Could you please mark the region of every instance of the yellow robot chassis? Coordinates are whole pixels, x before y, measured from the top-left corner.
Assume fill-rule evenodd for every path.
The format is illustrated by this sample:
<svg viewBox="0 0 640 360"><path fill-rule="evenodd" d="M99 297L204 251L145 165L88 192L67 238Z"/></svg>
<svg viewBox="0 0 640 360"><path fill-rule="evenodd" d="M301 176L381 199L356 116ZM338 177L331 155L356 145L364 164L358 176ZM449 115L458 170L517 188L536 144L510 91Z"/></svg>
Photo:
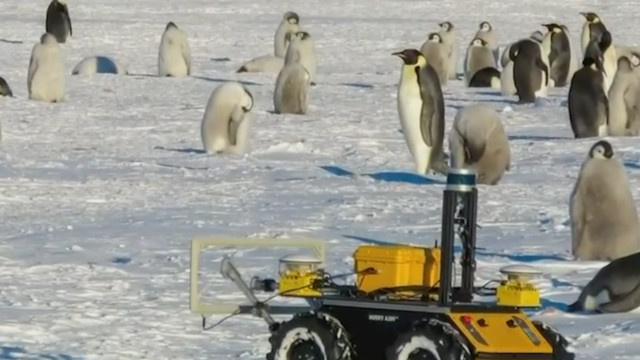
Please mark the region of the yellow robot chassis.
<svg viewBox="0 0 640 360"><path fill-rule="evenodd" d="M266 360L469 360L474 359L573 360L576 356L569 351L567 340L556 331L543 323L529 319L522 309L540 306L539 292L528 280L537 273L531 267L516 265L502 269L507 276L494 291L497 301L489 304L473 302L473 295L486 290L474 287L477 198L476 177L472 171L452 168L448 174L443 199L441 243L432 247L400 245L388 246L362 245L354 252L356 281L354 286L337 285L321 266L324 259L324 245L317 242L280 241L268 243L247 240L241 245L250 246L268 245L305 246L313 248L319 257L288 256L280 259L279 280L253 278L250 284L245 283L228 257L223 260L222 273L239 286L251 303L235 307L206 307L197 300L198 254L209 245L232 245L232 242L197 239L192 242L191 310L203 316L230 310L262 317L269 324L271 350L266 356ZM276 292L280 295L307 299L308 307L275 307L259 301L255 295L256 291ZM454 287L454 240L458 236L462 250L460 257L462 269L460 285ZM292 314L292 319L278 322L273 319L272 314Z"/></svg>

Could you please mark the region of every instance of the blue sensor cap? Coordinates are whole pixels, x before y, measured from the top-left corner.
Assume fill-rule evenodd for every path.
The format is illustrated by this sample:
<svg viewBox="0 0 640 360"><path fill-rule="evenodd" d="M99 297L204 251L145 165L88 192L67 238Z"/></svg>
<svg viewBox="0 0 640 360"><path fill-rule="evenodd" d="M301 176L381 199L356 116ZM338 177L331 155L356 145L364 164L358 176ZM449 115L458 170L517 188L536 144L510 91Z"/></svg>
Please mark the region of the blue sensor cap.
<svg viewBox="0 0 640 360"><path fill-rule="evenodd" d="M471 169L455 168L449 168L447 176L447 182L446 189L449 190L464 192L468 192L475 188L476 184L476 175L475 171Z"/></svg>

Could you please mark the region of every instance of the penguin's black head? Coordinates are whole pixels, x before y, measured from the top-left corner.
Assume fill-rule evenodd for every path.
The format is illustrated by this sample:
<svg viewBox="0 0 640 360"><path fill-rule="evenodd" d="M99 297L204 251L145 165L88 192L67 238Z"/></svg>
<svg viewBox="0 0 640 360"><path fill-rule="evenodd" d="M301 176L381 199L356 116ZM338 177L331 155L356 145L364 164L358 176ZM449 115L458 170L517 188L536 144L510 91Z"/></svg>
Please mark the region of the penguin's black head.
<svg viewBox="0 0 640 360"><path fill-rule="evenodd" d="M431 40L440 43L442 43L442 39L439 33L433 32L435 33L430 33L428 36L428 40Z"/></svg>
<svg viewBox="0 0 640 360"><path fill-rule="evenodd" d="M549 23L547 24L542 24L543 27L548 28L546 29L550 32L563 32L564 30L561 25L560 25L556 23Z"/></svg>
<svg viewBox="0 0 640 360"><path fill-rule="evenodd" d="M171 28L176 28L177 30L178 26L173 22L172 21L168 22L165 28L165 30L167 30Z"/></svg>
<svg viewBox="0 0 640 360"><path fill-rule="evenodd" d="M598 43L595 39L592 39L586 47L584 57L582 63L584 67L590 67L595 64L596 69L606 74L603 65L604 61L603 56L603 52L600 47Z"/></svg>
<svg viewBox="0 0 640 360"><path fill-rule="evenodd" d="M53 0L53 2L59 10L66 11L67 11L67 6L66 1L62 0Z"/></svg>
<svg viewBox="0 0 640 360"><path fill-rule="evenodd" d="M285 13L284 17L289 23L294 24L299 24L300 19L298 14L294 12L290 11L289 11Z"/></svg>
<svg viewBox="0 0 640 360"><path fill-rule="evenodd" d="M471 43L471 46L485 46L488 44L486 40L479 38L474 38Z"/></svg>
<svg viewBox="0 0 640 360"><path fill-rule="evenodd" d="M611 159L615 155L612 146L608 141L604 140L600 140L594 144L591 148L589 152L589 157L599 159Z"/></svg>
<svg viewBox="0 0 640 360"><path fill-rule="evenodd" d="M482 31L490 31L492 30L492 26L488 21L484 21L479 24L479 29Z"/></svg>
<svg viewBox="0 0 640 360"><path fill-rule="evenodd" d="M598 22L600 21L600 19L598 15L596 13L592 12L581 12L580 14L585 17L587 21L591 23Z"/></svg>
<svg viewBox="0 0 640 360"><path fill-rule="evenodd" d="M454 29L454 25L449 21L447 21L437 24L444 30L448 32Z"/></svg>
<svg viewBox="0 0 640 360"><path fill-rule="evenodd" d="M300 31L296 33L296 36L301 40L306 40L310 38L310 34L308 32L302 31Z"/></svg>
<svg viewBox="0 0 640 360"><path fill-rule="evenodd" d="M414 49L406 49L400 52L392 53L392 55L400 57L406 65L416 65L418 62L420 57L423 56L418 50Z"/></svg>
<svg viewBox="0 0 640 360"><path fill-rule="evenodd" d="M612 42L612 38L611 33L607 30L605 30L602 34L599 41L599 47L602 52L604 52L611 46Z"/></svg>

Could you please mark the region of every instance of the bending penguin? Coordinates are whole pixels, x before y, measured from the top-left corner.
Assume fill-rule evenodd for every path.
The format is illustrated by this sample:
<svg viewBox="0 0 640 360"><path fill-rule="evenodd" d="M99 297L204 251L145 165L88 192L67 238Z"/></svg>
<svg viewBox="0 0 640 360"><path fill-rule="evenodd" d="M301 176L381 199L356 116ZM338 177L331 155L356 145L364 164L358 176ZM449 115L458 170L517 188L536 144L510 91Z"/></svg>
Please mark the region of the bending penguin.
<svg viewBox="0 0 640 360"><path fill-rule="evenodd" d="M593 311L603 313L616 313L627 312L635 309L640 306L640 274L637 269L640 262L640 253L635 253L630 255L614 260L599 270L595 276L582 290L577 300L568 307L568 312L572 312Z"/></svg>
<svg viewBox="0 0 640 360"><path fill-rule="evenodd" d="M444 121L445 110L443 96L437 73L427 62L426 58L417 50L411 48L391 54L401 58L403 62L397 96L397 103L401 127L406 142L414 160L415 170L418 174L425 175L432 171L437 173L446 174L447 166L443 150L445 119Z"/></svg>
<svg viewBox="0 0 640 360"><path fill-rule="evenodd" d="M640 62L640 54L633 54L629 57L623 56L618 59L618 68L608 95L609 103L609 108L608 135L613 136L636 136L640 130L640 91L639 93L640 74L639 70Z"/></svg>
<svg viewBox="0 0 640 360"><path fill-rule="evenodd" d="M571 127L574 134L575 138L597 137L606 136L609 116L609 101L605 92L604 87L603 60L602 53L594 40L587 49L583 62L583 67L577 71L572 78L570 85L568 96L568 108Z"/></svg>
<svg viewBox="0 0 640 360"><path fill-rule="evenodd" d="M486 42L486 46L491 50L494 58L494 63L498 62L499 49L496 35L492 26L488 21L484 21L479 24L479 28L473 38L478 38L483 40Z"/></svg>
<svg viewBox="0 0 640 360"><path fill-rule="evenodd" d="M223 153L236 154L242 154L247 152L251 123L250 113L253 107L253 96L241 83L230 81L222 84L213 91L209 98L201 124L201 137L204 149L209 154Z"/></svg>
<svg viewBox="0 0 640 360"><path fill-rule="evenodd" d="M300 45L304 37L308 36L306 32L297 32L291 39L285 59L285 65L279 73L276 82L274 93L274 108L276 113L280 114L284 113L301 114L305 114L308 109L308 105L309 89L311 81L311 76L309 72L302 63L303 50Z"/></svg>
<svg viewBox="0 0 640 360"><path fill-rule="evenodd" d="M513 72L513 63L509 56L511 46L515 43L517 43L517 41L507 46L506 46L501 55L500 61L502 68L500 75L500 83L501 93L506 96L515 95L517 94L517 90L515 86ZM528 38L537 42L541 42L544 36L540 31L534 31Z"/></svg>
<svg viewBox="0 0 640 360"><path fill-rule="evenodd" d="M54 35L58 43L65 43L67 38L72 35L72 26L67 4L65 0L52 0L47 9L45 25L46 32Z"/></svg>
<svg viewBox="0 0 640 360"><path fill-rule="evenodd" d="M41 36L39 43L35 44L32 50L28 71L27 86L29 94L29 98L33 100L49 102L61 102L64 100L65 86L65 76L64 65L59 45L55 37L51 34L46 33Z"/></svg>
<svg viewBox="0 0 640 360"><path fill-rule="evenodd" d="M554 83L554 87L562 87L566 86L577 69L576 57L572 48L570 38L566 27L555 23L543 24L548 31L544 36L541 43L545 52L549 54L549 74Z"/></svg>
<svg viewBox="0 0 640 360"><path fill-rule="evenodd" d="M240 73L245 72L253 72L278 73L284 65L284 59L289 42L288 37L289 39L290 34L294 34L300 31L300 18L298 14L291 11L284 12L284 14L274 36L274 55L263 55L255 58L244 63L236 72Z"/></svg>
<svg viewBox="0 0 640 360"><path fill-rule="evenodd" d="M487 68L496 68L496 63L491 50L486 41L480 38L474 38L467 49L465 64L465 77L467 86L470 86L473 79L477 72Z"/></svg>
<svg viewBox="0 0 640 360"><path fill-rule="evenodd" d="M616 156L610 143L601 139L590 148L587 158L582 165L578 178L570 197L570 211L572 243L572 252L577 260L590 261L611 261L640 251L640 224L624 167Z"/></svg>
<svg viewBox="0 0 640 360"><path fill-rule="evenodd" d="M92 56L84 58L73 68L72 75L83 75L106 74L128 74L126 68L111 57L98 55L100 56Z"/></svg>
<svg viewBox="0 0 640 360"><path fill-rule="evenodd" d="M497 112L490 106L486 104L474 104L459 110L455 117L453 127L449 135L449 147L451 155L451 166L455 168L470 168L475 170L479 184L496 185L510 167L510 146L504 128Z"/></svg>
<svg viewBox="0 0 640 360"><path fill-rule="evenodd" d="M600 41L599 40L607 29L603 22L597 14L593 12L579 12L585 18L585 22L583 23L581 35L581 49L584 56L586 53L587 47L592 40Z"/></svg>
<svg viewBox="0 0 640 360"><path fill-rule="evenodd" d="M440 29L438 32L443 42L447 48L447 75L448 79L453 80L457 79L457 65L458 61L459 53L458 45L456 37L456 31L454 25L450 21L446 21L439 24Z"/></svg>
<svg viewBox="0 0 640 360"><path fill-rule="evenodd" d="M513 64L513 75L514 83L519 99L519 103L534 103L537 96L545 96L549 81L549 70L547 64L545 63L541 45L537 42L531 39L523 39L512 45L509 50L509 57Z"/></svg>
<svg viewBox="0 0 640 360"><path fill-rule="evenodd" d="M420 52L424 55L428 62L434 69L438 75L438 77L442 86L446 85L448 78L448 65L449 67L448 49L439 33L429 33L427 41L420 47Z"/></svg>
<svg viewBox="0 0 640 360"><path fill-rule="evenodd" d="M192 68L191 50L185 33L173 22L169 22L166 26L162 36L159 50L158 63L158 76L163 77L177 77L190 76Z"/></svg>

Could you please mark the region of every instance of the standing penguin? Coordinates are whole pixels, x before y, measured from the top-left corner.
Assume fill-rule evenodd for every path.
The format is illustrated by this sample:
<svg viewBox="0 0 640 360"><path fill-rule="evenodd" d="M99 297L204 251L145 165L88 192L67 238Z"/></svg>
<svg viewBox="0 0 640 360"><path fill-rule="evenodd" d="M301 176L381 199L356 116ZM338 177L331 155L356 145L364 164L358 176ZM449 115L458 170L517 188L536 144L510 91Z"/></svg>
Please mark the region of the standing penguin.
<svg viewBox="0 0 640 360"><path fill-rule="evenodd" d="M173 22L169 22L166 26L162 36L159 50L158 65L158 76L163 77L177 77L190 76L192 68L191 50L185 33Z"/></svg>
<svg viewBox="0 0 640 360"><path fill-rule="evenodd" d="M274 93L274 108L276 113L280 114L284 113L301 114L305 114L308 109L308 95L311 79L310 73L302 62L304 49L300 45L306 35L305 32L299 32L291 37L290 42L285 59L285 65L279 73L276 82Z"/></svg>
<svg viewBox="0 0 640 360"><path fill-rule="evenodd" d="M610 89L608 98L609 102L609 112L608 135L613 136L624 136L626 135L637 136L640 129L640 93L639 89L640 79L640 54L633 54L629 57L625 56L619 58L617 71L612 85Z"/></svg>
<svg viewBox="0 0 640 360"><path fill-rule="evenodd" d="M300 18L298 14L291 11L285 12L279 25L276 31L274 38L274 55L277 57L284 58L287 48L288 44L287 35L289 33L295 33L300 31L299 22L300 24Z"/></svg>
<svg viewBox="0 0 640 360"><path fill-rule="evenodd" d="M41 36L39 43L35 44L32 50L28 71L27 86L29 94L29 98L33 100L51 102L61 102L64 100L65 86L65 77L64 64L59 45L55 37L51 34L46 33Z"/></svg>
<svg viewBox="0 0 640 360"><path fill-rule="evenodd" d="M415 170L418 174L425 175L431 171L444 174L448 171L443 149L445 120L444 122L445 109L443 96L437 73L428 63L423 54L413 48L391 54L400 57L403 61L397 95L397 103L401 126L404 137L415 163Z"/></svg>
<svg viewBox="0 0 640 360"><path fill-rule="evenodd" d="M575 138L606 136L609 116L609 102L603 86L604 80L602 59L602 53L594 41L587 49L583 63L583 67L577 71L572 78L570 85L568 96L568 108L571 125Z"/></svg>
<svg viewBox="0 0 640 360"><path fill-rule="evenodd" d="M467 85L469 85L475 74L479 71L486 68L496 68L496 63L491 50L488 46L488 44L485 40L478 38L474 38L468 46L465 61L465 77Z"/></svg>
<svg viewBox="0 0 640 360"><path fill-rule="evenodd" d="M568 30L564 27L555 23L543 24L548 31L544 36L542 43L542 47L549 53L550 77L553 81L555 87L563 87L567 85L576 69L575 62L576 57L573 53L569 36Z"/></svg>
<svg viewBox="0 0 640 360"><path fill-rule="evenodd" d="M601 19L596 13L592 12L579 12L585 18L585 22L583 23L581 35L581 48L583 55L586 54L587 47L592 40L599 41L602 35L607 29Z"/></svg>
<svg viewBox="0 0 640 360"><path fill-rule="evenodd" d="M438 77L442 86L446 85L448 78L448 49L439 33L429 33L427 41L420 47L420 52L424 55L428 62L434 69L438 75Z"/></svg>
<svg viewBox="0 0 640 360"><path fill-rule="evenodd" d="M234 81L230 81L222 84L213 91L209 98L201 124L201 137L204 149L208 154L223 153L242 154L247 150L250 128L250 112L253 107L253 95L241 84Z"/></svg>
<svg viewBox="0 0 640 360"><path fill-rule="evenodd" d="M11 89L9 85L4 78L0 77L0 96L14 97Z"/></svg>
<svg viewBox="0 0 640 360"><path fill-rule="evenodd" d="M457 79L457 66L459 54L458 43L456 37L456 31L454 25L450 21L446 21L439 24L440 29L438 33L447 48L447 75L448 79L453 80Z"/></svg>
<svg viewBox="0 0 640 360"><path fill-rule="evenodd" d="M473 38L478 38L483 40L486 42L486 46L491 50L494 58L494 62L497 63L499 56L499 49L496 34L491 24L487 21L484 21L479 24L479 28Z"/></svg>
<svg viewBox="0 0 640 360"><path fill-rule="evenodd" d="M512 45L509 50L509 57L513 63L513 68L514 84L516 88L519 99L519 103L534 103L537 96L545 93L549 82L549 70L543 59L541 44L531 39L523 39Z"/></svg>
<svg viewBox="0 0 640 360"><path fill-rule="evenodd" d="M46 32L54 35L58 43L65 43L68 36L72 36L72 28L70 16L68 11L68 7L65 0L52 0L47 8L46 19Z"/></svg>
<svg viewBox="0 0 640 360"><path fill-rule="evenodd" d="M578 260L587 261L606 260L611 261L640 251L640 226L634 200L630 190L625 168L616 156L610 143L604 140L595 143L589 151L588 156L581 168L580 173L570 197L570 215L572 231L572 253Z"/></svg>
<svg viewBox="0 0 640 360"><path fill-rule="evenodd" d="M504 128L497 112L490 106L486 104L474 104L459 110L455 117L453 127L449 135L449 147L452 159L451 166L455 168L472 168L478 175L478 184L496 185L500 180L505 172L510 169L510 146Z"/></svg>
<svg viewBox="0 0 640 360"><path fill-rule="evenodd" d="M294 41L295 38L297 48L296 52L287 52L285 56L285 65L287 62L287 56L299 56L299 60L308 72L310 77L311 85L315 85L317 74L317 59L314 41L310 34L305 31L300 31L296 33L289 33L291 40L289 41ZM291 46L290 42L289 46Z"/></svg>

